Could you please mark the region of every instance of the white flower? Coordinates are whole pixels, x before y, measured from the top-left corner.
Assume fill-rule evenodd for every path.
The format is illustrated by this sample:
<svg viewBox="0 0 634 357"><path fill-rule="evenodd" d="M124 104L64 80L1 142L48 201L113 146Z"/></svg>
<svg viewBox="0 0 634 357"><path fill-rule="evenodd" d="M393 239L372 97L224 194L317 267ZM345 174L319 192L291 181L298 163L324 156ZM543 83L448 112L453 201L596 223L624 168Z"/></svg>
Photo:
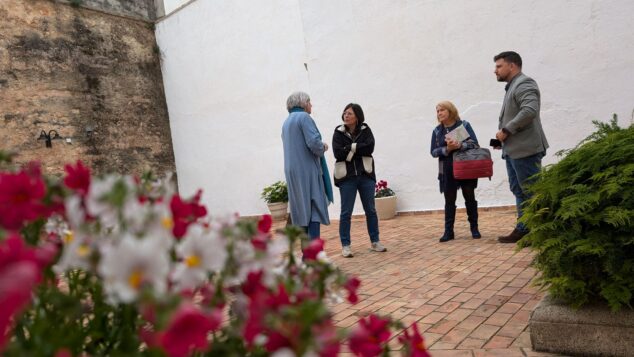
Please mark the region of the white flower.
<svg viewBox="0 0 634 357"><path fill-rule="evenodd" d="M285 268L284 266L288 264L289 244L289 240L287 236L283 235L277 235L268 243L266 253L261 259L261 267L264 273L263 280L264 284L271 287L275 285L277 278L285 273Z"/></svg>
<svg viewBox="0 0 634 357"><path fill-rule="evenodd" d="M99 219L105 228L109 228L118 227L118 220L120 209L124 212L129 212L135 208L133 207L126 208L126 206L138 204L136 195L132 194L135 190L135 183L132 177L126 176L109 175L102 179L93 181L90 186L88 194L86 198L86 209L90 215ZM118 203L120 207L107 199L112 195L124 201Z"/></svg>
<svg viewBox="0 0 634 357"><path fill-rule="evenodd" d="M66 198L64 203L66 215L68 219L70 226L74 229L78 228L84 223L85 219L85 212L81 204L82 200L80 196L75 194L70 196Z"/></svg>
<svg viewBox="0 0 634 357"><path fill-rule="evenodd" d="M173 273L172 278L176 284L177 289L183 289L194 288L205 282L209 273L214 272L219 272L223 269L228 255L225 242L216 231L206 229L198 224L193 224L189 228L185 237L180 241L176 247L176 254L182 261L177 264Z"/></svg>
<svg viewBox="0 0 634 357"><path fill-rule="evenodd" d="M156 203L146 203L142 209L143 221L133 228L137 234L162 240L167 247L170 247L176 242L172 232L174 224L170 207L168 202L163 201Z"/></svg>
<svg viewBox="0 0 634 357"><path fill-rule="evenodd" d="M134 301L142 289L149 287L159 296L166 292L168 274L170 267L170 260L168 251L160 239L154 239L150 237L140 239L126 233L120 241L111 243L102 247L102 258L98 267L99 274L103 277L105 290L111 302L121 302L128 303Z"/></svg>
<svg viewBox="0 0 634 357"><path fill-rule="evenodd" d="M235 276L231 277L227 277L227 282L230 284L240 284L245 280L249 272L260 270L261 266L256 262L255 257L256 256L254 247L250 241L234 240L233 243L233 259L237 267L237 272Z"/></svg>
<svg viewBox="0 0 634 357"><path fill-rule="evenodd" d="M326 252L322 250L322 251L319 252L316 257L317 260L322 263L330 263L330 261L329 257L328 257Z"/></svg>
<svg viewBox="0 0 634 357"><path fill-rule="evenodd" d="M295 353L289 348L285 347L284 347L277 350L271 354L271 357L296 357Z"/></svg>
<svg viewBox="0 0 634 357"><path fill-rule="evenodd" d="M67 229L61 237L64 244L62 254L58 262L53 266L53 270L57 273L60 274L73 269L80 269L88 271L91 269L90 258L97 249L94 240L87 236L80 233L76 233Z"/></svg>
<svg viewBox="0 0 634 357"><path fill-rule="evenodd" d="M63 217L57 214L55 214L48 218L44 228L47 234L53 234L63 238L66 233L69 229L67 222L63 218Z"/></svg>

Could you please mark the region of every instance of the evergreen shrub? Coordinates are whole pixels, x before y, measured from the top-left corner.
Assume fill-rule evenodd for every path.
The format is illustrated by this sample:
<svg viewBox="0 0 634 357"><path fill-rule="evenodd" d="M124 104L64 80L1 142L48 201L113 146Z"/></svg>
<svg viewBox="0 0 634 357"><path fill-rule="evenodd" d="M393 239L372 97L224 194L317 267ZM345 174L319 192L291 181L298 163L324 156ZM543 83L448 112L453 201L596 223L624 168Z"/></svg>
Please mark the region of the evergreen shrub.
<svg viewBox="0 0 634 357"><path fill-rule="evenodd" d="M528 189L534 194L527 204L522 219L531 231L519 244L521 248L529 246L537 252L533 264L542 273L536 282L554 297L576 308L588 303L603 302L608 304L612 310L616 311L625 306L632 307L634 288L634 124L625 129L619 128L615 114L610 123L593 122L598 130L572 149L557 155L565 155L561 161L544 168L533 185Z"/></svg>

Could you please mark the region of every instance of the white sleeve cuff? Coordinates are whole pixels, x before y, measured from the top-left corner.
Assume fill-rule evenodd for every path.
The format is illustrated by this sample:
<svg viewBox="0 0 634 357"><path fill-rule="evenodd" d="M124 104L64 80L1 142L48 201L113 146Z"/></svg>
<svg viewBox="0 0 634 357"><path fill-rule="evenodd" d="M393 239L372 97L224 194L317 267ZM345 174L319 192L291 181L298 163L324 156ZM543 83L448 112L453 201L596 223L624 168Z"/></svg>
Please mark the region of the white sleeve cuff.
<svg viewBox="0 0 634 357"><path fill-rule="evenodd" d="M351 161L353 156L356 151L356 149L357 143L353 143L351 146L351 150L347 156L346 159L347 162Z"/></svg>

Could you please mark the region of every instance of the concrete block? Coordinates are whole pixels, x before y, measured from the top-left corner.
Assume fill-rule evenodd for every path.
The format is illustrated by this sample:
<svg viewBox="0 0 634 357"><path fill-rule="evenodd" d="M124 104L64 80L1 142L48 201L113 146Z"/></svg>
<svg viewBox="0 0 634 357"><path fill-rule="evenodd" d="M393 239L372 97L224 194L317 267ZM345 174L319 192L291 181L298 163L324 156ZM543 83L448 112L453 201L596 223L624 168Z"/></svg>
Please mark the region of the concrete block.
<svg viewBox="0 0 634 357"><path fill-rule="evenodd" d="M598 356L634 356L634 310L626 308L614 314L607 305L599 305L585 306L577 311L561 303L546 295L532 313L529 323L530 336L533 349L537 351L557 353L569 355Z"/></svg>

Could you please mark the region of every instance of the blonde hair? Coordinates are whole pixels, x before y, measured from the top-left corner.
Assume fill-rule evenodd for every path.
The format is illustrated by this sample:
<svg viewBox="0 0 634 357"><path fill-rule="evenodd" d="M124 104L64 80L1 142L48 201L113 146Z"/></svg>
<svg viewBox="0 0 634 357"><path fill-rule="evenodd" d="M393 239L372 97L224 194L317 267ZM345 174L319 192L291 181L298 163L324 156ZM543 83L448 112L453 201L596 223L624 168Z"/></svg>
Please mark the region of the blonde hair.
<svg viewBox="0 0 634 357"><path fill-rule="evenodd" d="M448 101L441 101L435 106L437 107L439 106L449 111L449 119L452 120L456 120L460 119L458 111L456 107L452 102Z"/></svg>

